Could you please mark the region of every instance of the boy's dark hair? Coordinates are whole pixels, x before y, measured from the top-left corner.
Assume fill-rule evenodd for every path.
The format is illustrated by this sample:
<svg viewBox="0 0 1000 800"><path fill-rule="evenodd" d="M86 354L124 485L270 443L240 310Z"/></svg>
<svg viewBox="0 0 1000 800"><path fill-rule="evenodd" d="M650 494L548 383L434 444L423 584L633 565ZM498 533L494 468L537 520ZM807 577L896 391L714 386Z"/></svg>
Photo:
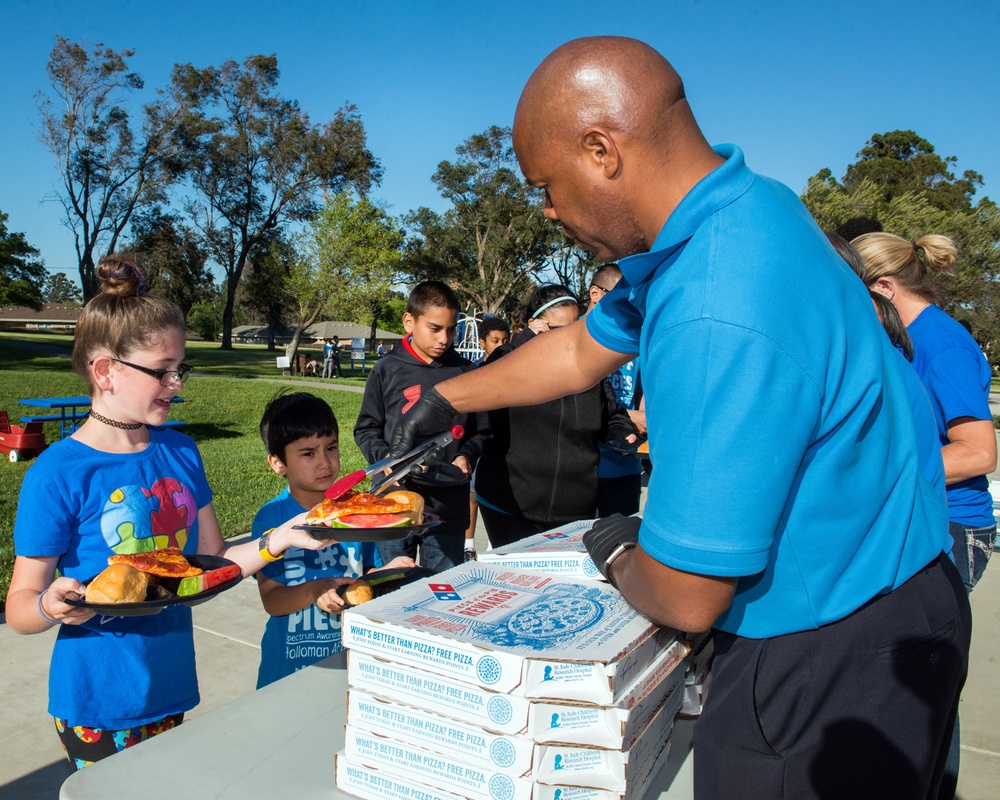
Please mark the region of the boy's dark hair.
<svg viewBox="0 0 1000 800"><path fill-rule="evenodd" d="M914 353L912 342L905 325L902 321L897 309L889 298L873 290L869 290L871 298L875 305L877 314L881 323L893 345L901 350L905 358L912 362Z"/></svg>
<svg viewBox="0 0 1000 800"><path fill-rule="evenodd" d="M321 436L339 435L339 427L335 415L327 402L316 396L305 392L288 393L287 390L282 390L270 400L265 408L260 424L260 434L269 455L277 456L284 463L287 446L298 439L314 436Z"/></svg>
<svg viewBox="0 0 1000 800"><path fill-rule="evenodd" d="M877 219L865 216L857 216L846 221L836 228L835 232L841 236L849 242L853 242L854 239L861 235L874 232L883 232L883 227Z"/></svg>
<svg viewBox="0 0 1000 800"><path fill-rule="evenodd" d="M505 321L497 317L487 317L477 325L477 335L479 340L485 340L489 333L493 331L502 331L510 335L510 325Z"/></svg>
<svg viewBox="0 0 1000 800"><path fill-rule="evenodd" d="M551 308L565 306L575 307L579 313L580 304L570 289L563 285L555 284L544 284L535 288L530 295L526 303L517 310L517 319L524 327L541 309L543 314Z"/></svg>
<svg viewBox="0 0 1000 800"><path fill-rule="evenodd" d="M839 233L832 231L825 231L826 235L831 244L844 261L848 264L859 278L867 284L867 271L863 259L856 249Z"/></svg>
<svg viewBox="0 0 1000 800"><path fill-rule="evenodd" d="M622 273L620 268L617 263L608 263L599 267L594 273L590 281L590 286L595 286L606 291L610 291L610 288L604 284L610 283L612 288L622 277Z"/></svg>
<svg viewBox="0 0 1000 800"><path fill-rule="evenodd" d="M440 281L426 281L416 285L410 293L408 299L407 312L416 317L423 315L432 307L443 307L458 313L460 309L458 298L450 287Z"/></svg>

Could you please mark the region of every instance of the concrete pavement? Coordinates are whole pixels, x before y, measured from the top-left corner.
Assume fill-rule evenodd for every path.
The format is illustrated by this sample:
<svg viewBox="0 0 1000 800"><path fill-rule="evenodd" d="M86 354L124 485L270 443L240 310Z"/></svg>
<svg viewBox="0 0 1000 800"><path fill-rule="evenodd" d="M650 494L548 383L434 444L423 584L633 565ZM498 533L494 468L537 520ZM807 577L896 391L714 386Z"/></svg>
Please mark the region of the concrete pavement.
<svg viewBox="0 0 1000 800"><path fill-rule="evenodd" d="M0 686L0 800L54 800L64 779L71 773L46 710L48 664L55 632L23 637L11 632L0 614ZM1000 693L997 682L1000 659L1000 555L992 560L972 596L974 623L969 675L961 704L962 760L958 796L962 800L1000 800ZM259 659L259 642L266 617L259 600L255 581L250 579L207 603L194 608L195 639L202 703L188 715L188 719L204 714L254 690ZM481 520L477 531L477 545L485 550L486 540ZM1000 471L991 477L1000 481Z"/></svg>

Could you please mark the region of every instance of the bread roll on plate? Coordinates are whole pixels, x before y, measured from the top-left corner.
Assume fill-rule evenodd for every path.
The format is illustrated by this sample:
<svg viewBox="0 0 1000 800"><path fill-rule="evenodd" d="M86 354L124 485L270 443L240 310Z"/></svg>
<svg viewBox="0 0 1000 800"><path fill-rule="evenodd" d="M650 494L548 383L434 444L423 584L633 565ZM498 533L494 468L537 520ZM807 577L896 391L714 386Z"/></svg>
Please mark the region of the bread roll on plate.
<svg viewBox="0 0 1000 800"><path fill-rule="evenodd" d="M145 601L151 576L123 563L116 563L109 566L90 582L86 590L85 599L87 603L100 604L135 603Z"/></svg>
<svg viewBox="0 0 1000 800"><path fill-rule="evenodd" d="M346 604L354 606L370 601L374 598L374 593L373 588L366 580L359 579L345 588L343 592L343 597Z"/></svg>
<svg viewBox="0 0 1000 800"><path fill-rule="evenodd" d="M415 492L402 490L396 490L385 495L385 498L401 503L408 503L411 507L409 512L399 512L408 516L413 524L422 524L425 502L422 496Z"/></svg>

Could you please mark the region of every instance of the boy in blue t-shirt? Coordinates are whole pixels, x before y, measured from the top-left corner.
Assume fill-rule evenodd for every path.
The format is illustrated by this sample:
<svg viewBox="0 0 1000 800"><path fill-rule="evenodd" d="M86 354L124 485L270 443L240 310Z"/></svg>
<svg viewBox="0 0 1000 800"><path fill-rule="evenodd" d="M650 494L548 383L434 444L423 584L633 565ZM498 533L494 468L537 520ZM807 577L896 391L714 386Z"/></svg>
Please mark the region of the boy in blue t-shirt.
<svg viewBox="0 0 1000 800"><path fill-rule="evenodd" d="M346 605L336 590L367 572L383 566L375 543L341 542L316 552L289 547L283 558L265 566L258 575L258 587L265 610L270 614L261 642L261 659L257 685L258 689L343 649L341 642L340 614ZM326 401L307 393L280 394L268 403L259 427L272 469L288 481L287 487L258 511L252 526L253 539L324 500L324 493L339 475L338 423ZM388 563L391 568L415 566L413 560L402 556Z"/></svg>

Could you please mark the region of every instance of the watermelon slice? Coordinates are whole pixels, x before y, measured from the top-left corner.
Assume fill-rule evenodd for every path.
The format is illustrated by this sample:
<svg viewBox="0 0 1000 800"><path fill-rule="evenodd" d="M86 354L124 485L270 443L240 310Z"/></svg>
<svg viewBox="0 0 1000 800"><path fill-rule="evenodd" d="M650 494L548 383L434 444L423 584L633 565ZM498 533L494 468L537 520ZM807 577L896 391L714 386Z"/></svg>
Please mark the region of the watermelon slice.
<svg viewBox="0 0 1000 800"><path fill-rule="evenodd" d="M410 516L395 514L354 514L341 517L331 522L331 527L352 528L376 528L399 527L410 523Z"/></svg>
<svg viewBox="0 0 1000 800"><path fill-rule="evenodd" d="M179 596L190 596L198 594L223 584L237 577L240 573L240 566L232 564L204 572L197 576L187 577L180 579L176 593Z"/></svg>

